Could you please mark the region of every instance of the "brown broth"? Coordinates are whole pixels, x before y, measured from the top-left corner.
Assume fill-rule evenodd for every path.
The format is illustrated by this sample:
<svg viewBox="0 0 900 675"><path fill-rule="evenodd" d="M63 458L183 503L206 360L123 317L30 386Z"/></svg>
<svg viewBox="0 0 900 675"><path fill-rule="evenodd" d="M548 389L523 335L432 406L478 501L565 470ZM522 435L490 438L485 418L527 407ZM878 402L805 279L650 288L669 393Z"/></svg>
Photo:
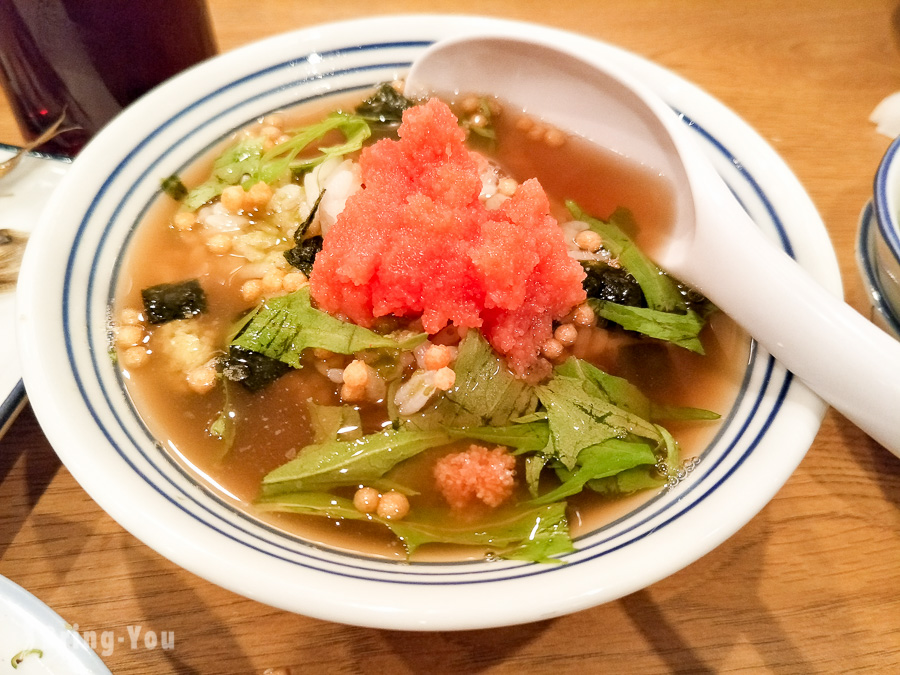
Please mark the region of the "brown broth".
<svg viewBox="0 0 900 675"><path fill-rule="evenodd" d="M257 514L251 505L264 475L292 458L300 447L312 442L307 402L340 405L338 387L319 374L307 354L307 367L282 377L260 394L250 394L232 385L233 406L238 413L233 449L223 457L222 444L207 431L225 404L221 387L203 396L192 394L185 385L175 386L165 365L153 362L133 372L124 372L129 392L152 434L208 488L250 515L318 544L399 560L406 559L402 546L388 530L367 524L285 514ZM701 336L707 352L704 357L676 347L633 337L621 331L582 331L572 353L611 373L627 378L658 403L699 407L726 413L734 401L747 362L749 339L727 316L715 314ZM601 152L573 139L556 149L529 140L516 130L513 116L498 123L498 162L518 180L536 175L551 197L556 217L563 218L562 198L573 198L587 211L604 218L621 204L631 208L639 224L654 224L638 234L645 241L649 230L666 231L671 219L672 192L664 181L618 156ZM142 224L122 273L116 308L140 306L140 289L154 284L198 277L207 294L211 311L198 320L223 342L231 324L252 305L237 299L239 258L209 255L199 236L177 232L168 225L176 209L170 200L161 200ZM570 499L569 520L573 536L580 536L624 515L654 496L648 492L612 501L589 494ZM714 436L717 423L668 423L686 458L696 456ZM447 448L422 454L397 470L412 484L429 485L434 462ZM427 546L416 553L416 560L469 559L483 557L483 551L444 546ZM384 413L363 406L364 432L376 431L383 424ZM413 509L438 507L436 495L411 498ZM321 109L309 114L306 110L291 121L301 124L320 117ZM202 177L212 160L199 163L188 175ZM139 256L146 251L166 251L152 256L153 264L141 264Z"/></svg>

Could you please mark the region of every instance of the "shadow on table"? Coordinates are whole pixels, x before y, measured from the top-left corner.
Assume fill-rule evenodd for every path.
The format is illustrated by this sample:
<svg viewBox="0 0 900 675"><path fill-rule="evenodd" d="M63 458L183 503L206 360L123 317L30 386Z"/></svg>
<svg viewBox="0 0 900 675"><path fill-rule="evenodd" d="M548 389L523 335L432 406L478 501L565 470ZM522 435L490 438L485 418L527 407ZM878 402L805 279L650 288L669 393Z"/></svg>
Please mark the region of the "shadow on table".
<svg viewBox="0 0 900 675"><path fill-rule="evenodd" d="M656 672L700 674L716 673L736 657L734 649L753 649L758 663L787 664L803 673L804 657L780 624L780 619L766 608L758 590L771 524L764 516L759 516L738 535L696 563L654 586L605 605L548 621L500 629L467 632L426 634L380 631L360 631L354 634L353 651L361 661L390 649L395 660L408 665L408 672L482 672L496 667L561 672Z"/></svg>
<svg viewBox="0 0 900 675"><path fill-rule="evenodd" d="M141 545L129 549L126 561L133 587L133 597L138 598L142 616L132 619L158 631L170 632L174 638L174 649L157 649L141 654L129 654L129 663L153 663L155 672L176 673L180 675L205 675L209 673L251 673L255 672L248 658L232 635L233 625L241 620L229 606L219 607L210 606L206 599L196 592L195 577L161 557L150 549ZM241 598L235 597L235 605L245 601ZM209 664L218 664L212 671ZM206 664L201 668L195 664Z"/></svg>
<svg viewBox="0 0 900 675"><path fill-rule="evenodd" d="M60 468L61 463L42 433L30 407L26 405L7 433L0 441L0 494L3 498L3 507L0 511L0 559L13 540ZM13 440L27 438L28 444Z"/></svg>

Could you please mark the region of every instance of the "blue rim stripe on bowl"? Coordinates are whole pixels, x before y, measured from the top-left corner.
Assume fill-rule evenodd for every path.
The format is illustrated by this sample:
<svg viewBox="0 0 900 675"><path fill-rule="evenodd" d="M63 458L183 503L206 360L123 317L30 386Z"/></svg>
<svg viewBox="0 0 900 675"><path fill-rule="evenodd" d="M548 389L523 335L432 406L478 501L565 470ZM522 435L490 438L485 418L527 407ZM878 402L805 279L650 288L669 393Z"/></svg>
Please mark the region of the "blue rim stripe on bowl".
<svg viewBox="0 0 900 675"><path fill-rule="evenodd" d="M789 247L790 243L778 217L765 195L761 190L755 180L743 168L733 155L730 154L725 147L699 126L692 122L690 122L692 128L698 131L722 153L727 159L733 163L740 173L742 178L748 181L756 194L762 200L769 212L783 243ZM715 485L717 485L728 478L749 455L767 429L772 419L777 413L791 384L792 380L789 374L786 374L780 386L779 392L771 409L766 417L761 431L759 431L749 447L736 459L736 463L731 466L727 471L725 475L719 478ZM138 471L123 450L117 446L113 440L112 435L103 425L98 415L91 405L86 395L79 372L78 366L75 362L73 345L68 342L66 346L68 355L86 406L91 412L96 422L124 460L136 471ZM774 366L774 362L769 356L766 367L765 382L757 400L753 404L752 408L753 412L744 421L743 428L747 428L759 412L764 393L769 390L772 383L771 379ZM224 535L245 546L251 546L245 541L239 540L210 523L203 521L197 513L189 510L179 503L176 502L172 497L150 481L148 481L160 494L194 518L200 520L208 526L218 530ZM76 244L69 259L69 264L67 270L64 294L67 301L72 293L70 282L73 262L83 230L90 215L89 212L82 222L77 235ZM707 495L711 493L712 489L708 489L706 492L677 514L670 517L665 523L670 522L681 515L704 499ZM209 509L192 498L188 497L197 505L211 515L218 517L217 515L212 513ZM70 323L68 312L64 314L63 320L66 327L66 335L69 335L68 327ZM96 359L96 355L92 351L93 365L95 372L99 373L99 365ZM108 188L108 184L119 171L109 177L101 190L101 194ZM385 47L378 45L368 45L365 49L373 49L377 50ZM736 446L737 440L740 436L739 433L735 441L733 441L728 452L732 452ZM127 163L138 149L135 149L123 162L123 164ZM321 570L334 574L341 574L345 576L352 576L345 573L335 572L331 570ZM111 405L110 394L104 390L104 394L107 398L107 404ZM281 558L294 564L302 564L295 560L287 558ZM404 44L412 44L419 47L429 43L421 42ZM616 547L618 548L628 545L633 539L622 543ZM271 551L260 549L256 549L269 555L274 555ZM596 548L602 544L598 542L590 545L589 548ZM90 307L87 308L88 314L87 319L90 325L91 318L90 313ZM122 423L117 413L112 412L121 426ZM90 283L92 286L94 282L93 276L94 271L92 268ZM370 559L365 560L372 562L377 562L380 566L384 566L384 561L370 561ZM303 59L295 59L290 62L285 62L282 67L288 63L295 63ZM227 522L228 528L235 528L235 523ZM604 551L594 554L594 557L607 553L609 551ZM311 555L304 551L301 555L308 558ZM243 79L244 82L249 78L259 75L258 73ZM341 53L348 50L335 50L335 53ZM509 567L504 567L504 573L509 572ZM169 481L176 490L181 489ZM379 568L378 572L384 574L385 570ZM392 43L386 46L396 46L398 43ZM144 458L153 463L150 458L144 455ZM426 583L423 581L416 582L405 582L408 583ZM342 562L341 566L346 567L350 566ZM719 461L720 465L724 460L724 456ZM187 112L185 108L180 114ZM640 537L647 536L644 532ZM362 48L357 48L353 51L358 51ZM407 570L403 572L409 574L411 573ZM166 454L169 461L173 461ZM709 471L716 467L709 467ZM335 564L332 560L328 564ZM520 568L526 565L519 564ZM170 119L166 124L172 123ZM295 550L290 552L298 554ZM266 543L271 546L271 541ZM102 237L106 238L106 232ZM329 552L334 550L328 548ZM267 71L272 71L270 67ZM143 450L138 450L143 454ZM257 525L256 520L253 525ZM396 65L405 65L403 64L393 64ZM344 556L343 551L340 555ZM99 196L94 200L99 199ZM96 264L96 257L94 260Z"/></svg>
<svg viewBox="0 0 900 675"><path fill-rule="evenodd" d="M900 233L898 229L889 227L888 222L896 222L900 214L892 214L888 205L887 186L887 176L889 168L893 162L895 156L900 150L900 138L896 138L890 145L878 166L874 180L874 196L876 219L877 225L894 258L900 263Z"/></svg>
<svg viewBox="0 0 900 675"><path fill-rule="evenodd" d="M876 220L872 203L868 202L864 208L858 229L856 246L858 266L863 277L864 283L870 298L872 305L895 335L900 336L900 319L885 298L883 292L883 283L878 271L878 264L875 258L875 244L876 228L872 227Z"/></svg>

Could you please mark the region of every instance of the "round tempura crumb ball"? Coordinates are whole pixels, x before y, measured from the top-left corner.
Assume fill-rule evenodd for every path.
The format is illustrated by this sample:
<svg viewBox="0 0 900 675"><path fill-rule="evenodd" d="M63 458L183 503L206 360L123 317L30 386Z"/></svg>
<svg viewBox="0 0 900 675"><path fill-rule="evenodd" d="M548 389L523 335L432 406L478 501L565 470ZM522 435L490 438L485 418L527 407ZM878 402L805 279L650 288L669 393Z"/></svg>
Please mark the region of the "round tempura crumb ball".
<svg viewBox="0 0 900 675"><path fill-rule="evenodd" d="M282 281L282 288L285 292L290 293L294 292L302 288L308 284L308 277L301 271L297 270L285 274Z"/></svg>
<svg viewBox="0 0 900 675"><path fill-rule="evenodd" d="M128 347L137 345L144 339L144 333L143 328L139 325L131 324L127 324L118 327L116 331L116 344L120 347Z"/></svg>
<svg viewBox="0 0 900 675"><path fill-rule="evenodd" d="M278 268L272 268L265 273L262 278L261 281L263 292L269 294L278 293L282 291L285 272Z"/></svg>
<svg viewBox="0 0 900 675"><path fill-rule="evenodd" d="M273 190L267 183L260 181L251 187L247 193L246 199L251 207L259 209L267 205L273 194Z"/></svg>
<svg viewBox="0 0 900 675"><path fill-rule="evenodd" d="M566 323L558 326L554 332L554 338L558 341L565 347L571 346L576 342L578 334L577 329L573 324Z"/></svg>
<svg viewBox="0 0 900 675"><path fill-rule="evenodd" d="M566 139L565 135L561 130L551 127L545 132L543 140L550 148L559 148L564 144Z"/></svg>
<svg viewBox="0 0 900 675"><path fill-rule="evenodd" d="M454 370L446 366L436 370L435 375L434 384L437 389L444 391L451 389L455 385L456 374Z"/></svg>
<svg viewBox="0 0 900 675"><path fill-rule="evenodd" d="M546 126L538 122L536 122L527 130L526 134L527 138L533 141L540 141L544 138L546 131Z"/></svg>
<svg viewBox="0 0 900 675"><path fill-rule="evenodd" d="M515 123L515 128L519 131L524 133L529 131L534 125L534 121L531 117L527 116L522 116L517 119Z"/></svg>
<svg viewBox="0 0 900 675"><path fill-rule="evenodd" d="M344 384L353 387L365 387L369 379L369 367L363 360L354 360L344 368L343 379Z"/></svg>
<svg viewBox="0 0 900 675"><path fill-rule="evenodd" d="M512 197L516 192L518 185L517 181L510 177L504 177L499 180L498 185L498 192L508 197Z"/></svg>
<svg viewBox="0 0 900 675"><path fill-rule="evenodd" d="M228 253L232 247L232 239L228 234L222 233L217 233L210 236L206 241L206 247L211 253L220 255Z"/></svg>
<svg viewBox="0 0 900 675"><path fill-rule="evenodd" d="M602 238L598 233L589 229L580 231L576 236L574 240L576 245L581 249L593 253L595 253L601 249L602 245Z"/></svg>
<svg viewBox="0 0 900 675"><path fill-rule="evenodd" d="M460 109L463 113L470 114L474 113L480 109L481 104L479 98L475 96L467 96L460 102Z"/></svg>
<svg viewBox="0 0 900 675"><path fill-rule="evenodd" d="M422 361L426 369L431 370L438 370L447 366L452 362L454 349L446 345L438 345L432 344L425 350Z"/></svg>
<svg viewBox="0 0 900 675"><path fill-rule="evenodd" d="M564 352L565 348L561 342L555 338L551 338L544 343L541 348L541 352L546 359L554 360L559 358Z"/></svg>
<svg viewBox="0 0 900 675"><path fill-rule="evenodd" d="M186 231L191 230L197 221L196 213L189 211L178 211L173 217L172 223L175 228L180 231Z"/></svg>
<svg viewBox="0 0 900 675"><path fill-rule="evenodd" d="M138 346L134 346L123 350L119 356L120 364L126 369L134 369L143 366L149 359L150 354L144 347Z"/></svg>
<svg viewBox="0 0 900 675"><path fill-rule="evenodd" d="M399 520L405 517L409 513L410 507L408 499L405 494L392 490L383 494L378 503L375 514L382 518L390 520Z"/></svg>
<svg viewBox="0 0 900 675"><path fill-rule="evenodd" d="M592 307L587 303L583 303L577 307L573 314L572 322L577 326L590 327L596 324L596 315Z"/></svg>
<svg viewBox="0 0 900 675"><path fill-rule="evenodd" d="M133 308L124 308L119 314L119 325L139 325L144 324L140 310Z"/></svg>
<svg viewBox="0 0 900 675"><path fill-rule="evenodd" d="M244 196L247 194L240 185L230 185L222 191L222 194L219 199L227 210L232 213L240 213L244 208Z"/></svg>
<svg viewBox="0 0 900 675"><path fill-rule="evenodd" d="M376 489L369 487L362 487L357 490L354 495L353 500L354 507L362 513L374 513L378 507L380 500L380 494Z"/></svg>
<svg viewBox="0 0 900 675"><path fill-rule="evenodd" d="M255 302L260 298L263 292L263 286L260 279L249 279L243 283L240 289L240 294L242 299L247 302Z"/></svg>
<svg viewBox="0 0 900 675"><path fill-rule="evenodd" d="M187 373L187 382L190 389L197 394L202 394L212 390L216 386L217 376L215 367L211 364L207 364L193 369Z"/></svg>

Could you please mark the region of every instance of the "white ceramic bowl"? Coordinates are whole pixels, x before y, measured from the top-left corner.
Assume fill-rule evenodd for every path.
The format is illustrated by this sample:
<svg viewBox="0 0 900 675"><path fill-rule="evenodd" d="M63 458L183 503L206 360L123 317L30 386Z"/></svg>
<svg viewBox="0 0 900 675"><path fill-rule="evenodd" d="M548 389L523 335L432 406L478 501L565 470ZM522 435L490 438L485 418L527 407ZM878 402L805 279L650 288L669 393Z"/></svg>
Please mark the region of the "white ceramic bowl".
<svg viewBox="0 0 900 675"><path fill-rule="evenodd" d="M871 205L867 205L861 217L858 245L858 260L874 306L883 325L896 335L900 334L898 330L900 323L900 137L891 143L877 169L874 181L874 195Z"/></svg>
<svg viewBox="0 0 900 675"><path fill-rule="evenodd" d="M159 178L178 172L229 132L274 109L338 92L360 91L402 75L411 61L433 40L474 30L558 40L608 59L649 85L676 109L760 227L830 289L841 292L837 264L821 220L797 180L772 149L733 113L689 83L632 54L580 36L532 25L472 17L423 15L366 19L286 34L228 53L174 79L128 109L85 149L52 199L27 252L20 285L18 314L26 387L39 420L64 463L89 494L122 525L161 554L206 579L251 598L298 613L353 624L402 629L473 629L545 619L612 600L654 583L704 555L744 525L773 497L802 459L820 424L825 405L761 349L752 350L739 398L698 465L683 483L626 517L576 540L577 551L562 557L561 566L506 562L397 564L344 553L285 535L233 509L191 478L159 448L137 416L106 353L106 315L123 251L147 206L158 194Z"/></svg>

